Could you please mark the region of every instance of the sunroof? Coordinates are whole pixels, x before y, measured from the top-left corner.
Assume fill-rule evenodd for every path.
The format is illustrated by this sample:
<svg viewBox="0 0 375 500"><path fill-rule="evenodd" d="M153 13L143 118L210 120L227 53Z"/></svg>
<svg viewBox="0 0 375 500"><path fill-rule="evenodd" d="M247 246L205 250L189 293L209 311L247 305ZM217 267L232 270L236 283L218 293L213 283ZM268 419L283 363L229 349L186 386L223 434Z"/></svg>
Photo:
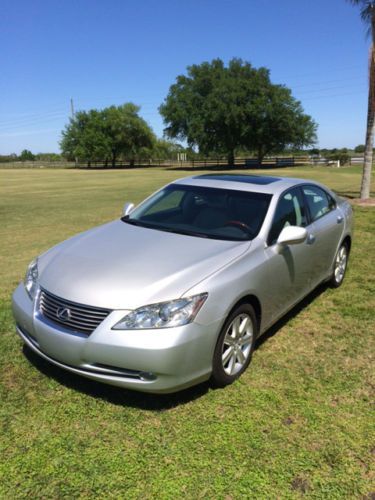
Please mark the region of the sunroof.
<svg viewBox="0 0 375 500"><path fill-rule="evenodd" d="M259 185L267 185L280 180L281 179L277 177L265 176L249 175L233 174L202 174L204 175L195 176L194 179L206 179L226 181L240 182Z"/></svg>

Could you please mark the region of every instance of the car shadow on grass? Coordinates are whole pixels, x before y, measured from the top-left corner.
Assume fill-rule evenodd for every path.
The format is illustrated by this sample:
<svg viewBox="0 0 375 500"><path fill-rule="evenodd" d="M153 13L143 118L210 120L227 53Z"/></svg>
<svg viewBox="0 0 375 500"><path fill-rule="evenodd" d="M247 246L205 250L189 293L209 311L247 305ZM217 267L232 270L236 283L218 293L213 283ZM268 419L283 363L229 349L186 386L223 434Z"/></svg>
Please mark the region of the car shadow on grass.
<svg viewBox="0 0 375 500"><path fill-rule="evenodd" d="M165 411L192 401L207 393L210 387L208 381L193 387L171 394L155 394L143 393L109 385L80 376L66 371L50 363L39 356L24 344L23 352L28 361L43 374L51 378L70 389L80 392L95 398L99 398L107 401L112 404L137 408L152 411Z"/></svg>
<svg viewBox="0 0 375 500"><path fill-rule="evenodd" d="M171 394L156 394L142 393L112 386L88 379L68 372L48 362L36 354L24 344L23 352L28 361L42 373L68 388L82 393L95 398L99 398L115 405L127 406L148 411L153 411L162 412L193 401L203 396L210 390L218 390L208 381L187 389ZM297 315L327 289L327 285L324 284L319 286L261 336L256 343L255 350L262 346L268 339L272 337L293 318Z"/></svg>

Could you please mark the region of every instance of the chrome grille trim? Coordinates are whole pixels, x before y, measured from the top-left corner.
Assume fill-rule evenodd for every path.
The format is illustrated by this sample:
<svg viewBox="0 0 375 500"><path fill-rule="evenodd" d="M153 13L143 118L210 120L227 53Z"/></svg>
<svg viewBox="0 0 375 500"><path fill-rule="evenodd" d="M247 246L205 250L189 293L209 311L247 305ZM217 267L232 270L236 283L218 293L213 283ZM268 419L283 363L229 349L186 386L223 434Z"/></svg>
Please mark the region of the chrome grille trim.
<svg viewBox="0 0 375 500"><path fill-rule="evenodd" d="M96 329L109 314L112 310L80 304L58 297L43 289L41 289L39 297L39 310L42 315L50 321L64 327L68 330L89 335ZM70 310L70 315L67 319L58 318L57 311L62 308L66 308Z"/></svg>

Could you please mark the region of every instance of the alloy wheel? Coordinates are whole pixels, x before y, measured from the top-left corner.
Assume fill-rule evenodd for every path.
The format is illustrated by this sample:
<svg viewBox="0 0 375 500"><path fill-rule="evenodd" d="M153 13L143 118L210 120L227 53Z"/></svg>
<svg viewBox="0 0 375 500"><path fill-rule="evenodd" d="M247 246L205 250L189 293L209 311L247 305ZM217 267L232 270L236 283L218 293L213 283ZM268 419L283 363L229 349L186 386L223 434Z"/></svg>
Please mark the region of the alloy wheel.
<svg viewBox="0 0 375 500"><path fill-rule="evenodd" d="M339 250L336 257L334 272L334 277L337 284L341 283L344 277L346 269L347 263L347 259L348 255L346 246L342 245Z"/></svg>
<svg viewBox="0 0 375 500"><path fill-rule="evenodd" d="M233 319L226 331L223 342L221 360L222 358L222 367L227 375L232 376L238 373L246 363L251 353L251 349L253 341L254 331L254 327L252 319L247 313L241 313Z"/></svg>

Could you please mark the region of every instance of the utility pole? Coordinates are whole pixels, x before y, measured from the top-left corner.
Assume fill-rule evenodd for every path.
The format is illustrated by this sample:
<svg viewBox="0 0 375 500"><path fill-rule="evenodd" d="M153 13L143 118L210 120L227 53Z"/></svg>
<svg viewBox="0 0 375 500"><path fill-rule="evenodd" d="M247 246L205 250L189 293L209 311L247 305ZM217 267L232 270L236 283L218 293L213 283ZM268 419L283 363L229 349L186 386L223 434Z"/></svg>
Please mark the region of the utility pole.
<svg viewBox="0 0 375 500"><path fill-rule="evenodd" d="M71 113L71 117L74 118L74 107L73 98L71 98L70 101Z"/></svg>
<svg viewBox="0 0 375 500"><path fill-rule="evenodd" d="M75 115L74 108L73 98L71 98L70 101L71 115L71 119L73 120ZM75 157L75 167L79 166L78 165L78 159L79 158Z"/></svg>

